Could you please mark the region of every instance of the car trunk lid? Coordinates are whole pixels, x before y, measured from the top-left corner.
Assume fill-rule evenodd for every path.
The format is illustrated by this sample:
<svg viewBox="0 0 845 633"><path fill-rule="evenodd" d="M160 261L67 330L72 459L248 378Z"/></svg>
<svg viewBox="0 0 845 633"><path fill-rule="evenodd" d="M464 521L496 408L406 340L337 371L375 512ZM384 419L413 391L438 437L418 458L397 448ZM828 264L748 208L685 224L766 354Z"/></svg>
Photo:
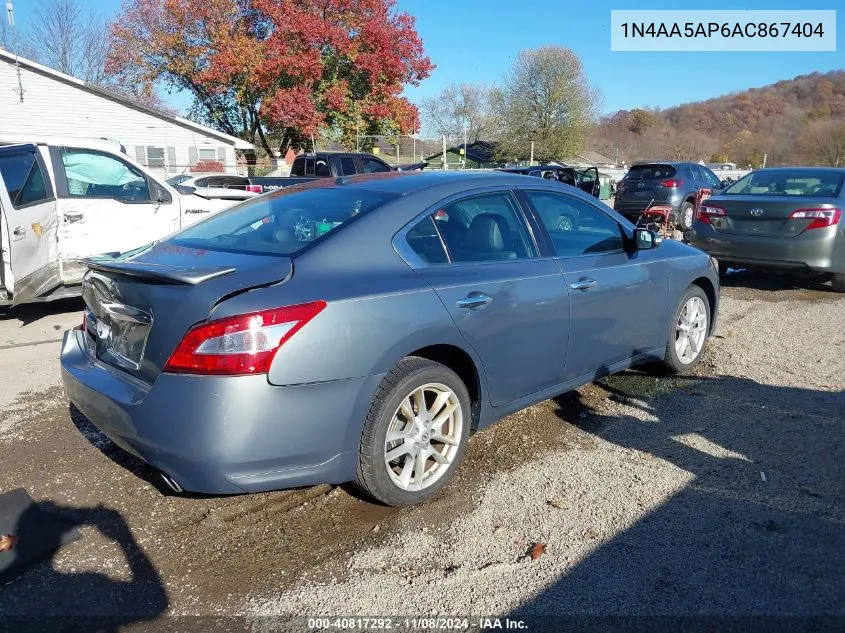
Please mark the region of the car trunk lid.
<svg viewBox="0 0 845 633"><path fill-rule="evenodd" d="M90 269L83 283L83 296L86 306L84 323L88 350L100 360L146 382L153 382L161 371L169 356L191 326L206 320L213 307L224 299L249 290L286 281L292 274L292 260L286 257L211 251L165 243L158 243L147 249L115 257L102 257L86 261Z"/></svg>
<svg viewBox="0 0 845 633"><path fill-rule="evenodd" d="M790 217L797 211L808 209L817 209L834 208L829 199L821 199L793 196L730 195L709 198L702 204L706 207L714 207L723 211L723 215L708 214L709 220L715 231L726 234L754 235L764 237L794 237L804 232L814 220Z"/></svg>

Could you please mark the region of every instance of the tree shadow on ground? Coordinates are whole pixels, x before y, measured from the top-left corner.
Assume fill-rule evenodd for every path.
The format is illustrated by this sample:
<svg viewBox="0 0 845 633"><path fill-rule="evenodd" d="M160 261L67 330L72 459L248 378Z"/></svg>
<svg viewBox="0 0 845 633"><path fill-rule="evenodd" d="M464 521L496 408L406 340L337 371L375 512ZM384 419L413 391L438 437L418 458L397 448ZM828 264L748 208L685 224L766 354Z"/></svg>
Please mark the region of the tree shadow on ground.
<svg viewBox="0 0 845 633"><path fill-rule="evenodd" d="M15 531L21 538L17 546L26 547L23 536L37 532L47 550L45 557L49 562L39 564L23 573L0 589L0 629L18 631L117 631L132 623L147 622L164 613L170 603L161 577L135 539L122 515L115 510L102 506L86 508L58 505L49 500L31 505L21 516ZM69 530L80 527L89 528L83 532L83 538L90 537L92 529L119 546L126 560L126 570L115 569L115 577L92 571L78 571L65 562L58 569L53 563L62 545L62 538ZM54 530L45 530L42 523L45 515L59 516L64 524Z"/></svg>
<svg viewBox="0 0 845 633"><path fill-rule="evenodd" d="M738 377L695 378L669 395L644 398L631 387L642 375L631 372L600 381L608 398L641 409L648 421L632 416L607 416L594 409L579 392L558 397L562 420L576 420L584 413L582 428L622 448L638 450L641 458L664 460L692 475L692 481L642 517L636 524L602 544L566 575L511 613L510 617L566 616L839 616L838 625L845 625L845 478L842 474L845 450L845 393L771 386ZM819 630L827 630L831 622L825 621Z"/></svg>

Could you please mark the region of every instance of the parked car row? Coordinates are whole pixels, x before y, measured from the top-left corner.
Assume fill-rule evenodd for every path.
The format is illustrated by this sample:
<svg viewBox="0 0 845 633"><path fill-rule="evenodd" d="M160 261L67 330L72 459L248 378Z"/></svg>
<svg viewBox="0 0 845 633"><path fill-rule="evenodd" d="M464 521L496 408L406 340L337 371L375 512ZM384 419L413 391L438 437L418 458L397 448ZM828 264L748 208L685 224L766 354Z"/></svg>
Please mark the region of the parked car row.
<svg viewBox="0 0 845 633"><path fill-rule="evenodd" d="M83 287L86 309L82 327L66 332L61 353L63 382L71 402L118 445L156 467L174 490L229 494L352 480L371 497L392 506L422 502L448 483L461 461L471 432L521 408L635 364L659 359L675 372L689 372L699 361L718 313L719 283L715 261L699 250L640 230L586 193L558 182L502 172L379 173L304 184L259 196L134 252L90 259Z"/></svg>

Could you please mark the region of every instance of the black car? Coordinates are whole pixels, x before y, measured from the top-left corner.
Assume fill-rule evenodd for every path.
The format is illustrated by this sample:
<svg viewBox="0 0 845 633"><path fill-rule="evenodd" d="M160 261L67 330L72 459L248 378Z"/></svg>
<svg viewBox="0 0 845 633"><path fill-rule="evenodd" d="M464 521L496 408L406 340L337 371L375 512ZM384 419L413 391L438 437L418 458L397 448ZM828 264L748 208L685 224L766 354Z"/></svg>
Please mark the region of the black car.
<svg viewBox="0 0 845 633"><path fill-rule="evenodd" d="M617 185L613 209L634 223L649 206L664 205L673 207L669 219L684 230L692 228L695 194L701 189L711 189L714 194L720 192L724 185L711 170L700 164L685 162L652 162L633 165L624 177Z"/></svg>
<svg viewBox="0 0 845 633"><path fill-rule="evenodd" d="M539 165L534 166L503 168L498 171L525 175L558 181L578 188L595 197L599 197L600 187L598 171L594 166L581 170L577 170L573 167L561 165Z"/></svg>

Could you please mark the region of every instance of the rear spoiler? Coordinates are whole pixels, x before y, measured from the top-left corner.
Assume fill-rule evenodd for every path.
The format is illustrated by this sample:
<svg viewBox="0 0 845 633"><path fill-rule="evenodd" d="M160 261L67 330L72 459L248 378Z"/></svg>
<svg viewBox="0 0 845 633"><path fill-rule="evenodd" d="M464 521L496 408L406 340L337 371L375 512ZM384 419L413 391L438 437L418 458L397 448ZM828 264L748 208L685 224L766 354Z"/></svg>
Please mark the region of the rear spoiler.
<svg viewBox="0 0 845 633"><path fill-rule="evenodd" d="M224 266L175 266L113 259L97 258L90 258L82 261L88 268L96 271L181 284L188 285L197 285L209 280L236 272L236 268Z"/></svg>

